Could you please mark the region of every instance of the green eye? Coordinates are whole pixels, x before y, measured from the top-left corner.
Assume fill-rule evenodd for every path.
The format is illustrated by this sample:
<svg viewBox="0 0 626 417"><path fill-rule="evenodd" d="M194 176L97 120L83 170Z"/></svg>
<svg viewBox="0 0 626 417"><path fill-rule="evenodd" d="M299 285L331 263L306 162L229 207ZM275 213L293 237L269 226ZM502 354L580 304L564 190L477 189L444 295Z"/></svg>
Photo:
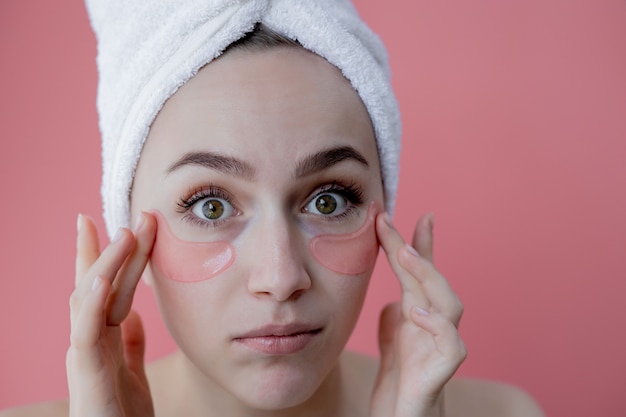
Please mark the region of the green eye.
<svg viewBox="0 0 626 417"><path fill-rule="evenodd" d="M213 199L211 200L207 200L202 206L202 212L204 216L208 219L213 220L219 219L223 215L224 211L224 205L218 200Z"/></svg>
<svg viewBox="0 0 626 417"><path fill-rule="evenodd" d="M201 219L212 221L223 219L229 217L234 211L232 205L225 200L220 198L210 197L199 200L193 207L192 212Z"/></svg>
<svg viewBox="0 0 626 417"><path fill-rule="evenodd" d="M334 196L329 194L325 194L316 198L315 204L317 211L323 214L332 214L336 210L337 206L337 201Z"/></svg>
<svg viewBox="0 0 626 417"><path fill-rule="evenodd" d="M309 213L325 216L334 217L340 215L348 209L349 204L347 199L339 193L331 192L323 192L312 198L306 205L304 210Z"/></svg>

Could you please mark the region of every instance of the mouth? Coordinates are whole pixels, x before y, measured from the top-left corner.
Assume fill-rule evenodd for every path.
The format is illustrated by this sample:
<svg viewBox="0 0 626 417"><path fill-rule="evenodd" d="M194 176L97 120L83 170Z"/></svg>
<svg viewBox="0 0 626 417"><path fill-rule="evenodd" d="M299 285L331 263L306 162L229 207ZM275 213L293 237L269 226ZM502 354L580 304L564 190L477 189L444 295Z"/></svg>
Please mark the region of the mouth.
<svg viewBox="0 0 626 417"><path fill-rule="evenodd" d="M322 332L323 328L306 325L293 324L295 325L279 326L271 325L260 328L234 338L233 341L247 348L260 353L271 355L285 355L295 353L307 347Z"/></svg>

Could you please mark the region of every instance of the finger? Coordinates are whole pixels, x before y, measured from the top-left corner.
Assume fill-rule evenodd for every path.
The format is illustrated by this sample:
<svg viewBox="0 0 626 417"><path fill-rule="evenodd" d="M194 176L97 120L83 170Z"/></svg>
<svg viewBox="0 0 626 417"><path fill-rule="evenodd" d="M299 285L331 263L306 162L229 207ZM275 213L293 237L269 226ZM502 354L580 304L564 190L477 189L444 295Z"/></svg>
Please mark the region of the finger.
<svg viewBox="0 0 626 417"><path fill-rule="evenodd" d="M430 302L423 291L420 284L411 273L401 266L398 259L399 252L408 246L404 241L402 237L392 225L389 218L385 213L377 217L376 222L376 229L378 238L381 245L387 256L390 265L395 274L398 278L402 289L402 312L408 320L410 307L414 305L421 305L430 308Z"/></svg>
<svg viewBox="0 0 626 417"><path fill-rule="evenodd" d="M456 370L467 356L467 351L464 343L460 336L456 327L445 315L432 311L428 311L419 307L415 306L411 310L411 319L414 324L432 335L438 352L447 359L448 369Z"/></svg>
<svg viewBox="0 0 626 417"><path fill-rule="evenodd" d="M136 243L134 248L119 271L113 285L112 291L107 302L107 324L112 325L117 325L121 324L129 313L132 305L132 301L139 281L149 259L156 233L156 221L154 217L147 213L141 213L138 217L135 226L135 235Z"/></svg>
<svg viewBox="0 0 626 417"><path fill-rule="evenodd" d="M74 375L74 366L73 368L74 357L73 359L74 349L70 346L66 353L66 359L65 363L66 369L66 375L68 387L70 393L74 392L74 388L75 386L73 381L75 380Z"/></svg>
<svg viewBox="0 0 626 417"><path fill-rule="evenodd" d="M94 283L95 278L99 276L104 279L110 284L115 277L117 272L134 246L134 238L131 232L126 229L120 229L112 241L102 252L98 258L89 269L83 278L79 280L78 285L70 298L71 316L72 321L80 310L81 304L90 291Z"/></svg>
<svg viewBox="0 0 626 417"><path fill-rule="evenodd" d="M104 322L104 307L110 288L110 283L104 278L98 276L94 278L93 285L88 294L85 295L78 312L74 312L71 327L70 341L72 352L72 358L80 369L93 370L97 370L100 364L99 351L97 346L101 333Z"/></svg>
<svg viewBox="0 0 626 417"><path fill-rule="evenodd" d="M97 229L92 219L88 216L79 213L77 221L77 247L76 266L75 285L78 286L79 282L86 274L88 270L98 258L100 253Z"/></svg>
<svg viewBox="0 0 626 417"><path fill-rule="evenodd" d="M433 261L433 235L434 217L432 213L428 213L421 217L416 224L412 242L413 246L422 257L428 260L432 263Z"/></svg>
<svg viewBox="0 0 626 417"><path fill-rule="evenodd" d="M396 350L394 345L396 334L399 324L402 320L402 311L399 303L392 303L385 306L381 313L379 321L378 337L380 354L380 363L378 372L376 378L373 392L396 392L397 388L398 373L399 371L395 364ZM393 395L382 396L382 400L376 400L375 405L376 409L380 411L380 415L384 415L393 410L395 399ZM379 415L375 412L374 415Z"/></svg>
<svg viewBox="0 0 626 417"><path fill-rule="evenodd" d="M462 303L443 275L438 271L430 261L408 247L404 247L400 251L398 258L399 263L405 270L410 272L421 285L423 291L435 310L443 314L458 327L464 308Z"/></svg>
<svg viewBox="0 0 626 417"><path fill-rule="evenodd" d="M137 376L142 379L142 382L147 386L147 379L144 366L145 344L145 335L142 323L139 314L135 311L131 311L127 318L122 324L122 335L124 343L124 354L128 368Z"/></svg>
<svg viewBox="0 0 626 417"><path fill-rule="evenodd" d="M393 366L394 351L393 346L397 327L401 319L401 309L399 303L392 303L385 306L381 313L379 321L378 337L381 363L380 365L381 373L386 372Z"/></svg>
<svg viewBox="0 0 626 417"><path fill-rule="evenodd" d="M111 284L128 256L132 251L135 245L135 240L132 232L125 228L120 228L110 243L102 252L98 258L87 271L84 278L80 279L77 289L81 294L87 294L91 287L96 276L99 276L105 279Z"/></svg>

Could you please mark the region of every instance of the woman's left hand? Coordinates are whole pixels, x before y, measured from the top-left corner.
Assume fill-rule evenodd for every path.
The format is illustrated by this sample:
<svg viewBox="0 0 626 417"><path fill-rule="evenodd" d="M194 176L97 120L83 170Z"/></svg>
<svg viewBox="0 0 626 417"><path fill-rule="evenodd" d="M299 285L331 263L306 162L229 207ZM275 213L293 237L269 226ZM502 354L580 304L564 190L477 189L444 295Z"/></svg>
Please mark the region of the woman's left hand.
<svg viewBox="0 0 626 417"><path fill-rule="evenodd" d="M435 268L432 262L433 244L432 226L433 222L432 215L423 216L416 225L412 247L405 243L386 215L381 213L376 220L376 228L379 240L400 283L402 292L401 302L387 305L381 314L379 329L379 345L381 353L380 367L370 405L370 417L443 417L443 388L466 357L466 348L457 330L463 311L462 304L446 280Z"/></svg>

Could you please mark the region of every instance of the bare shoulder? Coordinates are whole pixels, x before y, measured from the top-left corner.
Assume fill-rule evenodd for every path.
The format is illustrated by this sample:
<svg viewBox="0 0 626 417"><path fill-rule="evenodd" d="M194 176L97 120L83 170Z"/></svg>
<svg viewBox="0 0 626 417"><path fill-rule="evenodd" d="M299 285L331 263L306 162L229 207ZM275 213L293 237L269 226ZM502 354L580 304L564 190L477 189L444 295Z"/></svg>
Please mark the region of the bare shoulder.
<svg viewBox="0 0 626 417"><path fill-rule="evenodd" d="M60 400L20 406L4 410L0 410L0 417L69 417L69 399ZM170 369L174 354L168 357L156 361L147 365L146 370L150 384L151 391L155 388L158 406L163 401L168 401L168 385L171 392L171 384L166 383L166 381L171 381Z"/></svg>
<svg viewBox="0 0 626 417"><path fill-rule="evenodd" d="M537 403L529 394L517 387L507 384L494 381L464 378L454 378L446 385L444 396L446 415L452 417L544 417L545 415ZM361 398L372 390L378 369L378 359L351 352L343 352L342 362L353 387Z"/></svg>
<svg viewBox="0 0 626 417"><path fill-rule="evenodd" d="M446 387L445 400L446 412L451 416L489 416L512 417L544 417L545 415L537 403L529 394L517 387L499 382L475 379L458 378L450 381Z"/></svg>
<svg viewBox="0 0 626 417"><path fill-rule="evenodd" d="M63 400L54 401L18 407L0 411L0 417L39 417L43 416L50 417L67 417L69 414L69 403L67 399Z"/></svg>

